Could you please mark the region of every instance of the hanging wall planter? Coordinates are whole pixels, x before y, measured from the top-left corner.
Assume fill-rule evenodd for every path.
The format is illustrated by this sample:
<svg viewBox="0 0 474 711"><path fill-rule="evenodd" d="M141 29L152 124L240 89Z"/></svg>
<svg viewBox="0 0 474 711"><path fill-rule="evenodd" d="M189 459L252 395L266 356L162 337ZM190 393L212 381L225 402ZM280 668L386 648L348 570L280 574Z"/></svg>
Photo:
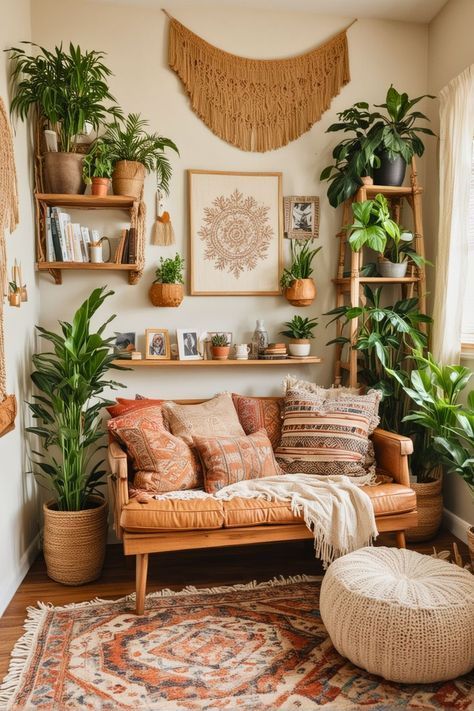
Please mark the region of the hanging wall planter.
<svg viewBox="0 0 474 711"><path fill-rule="evenodd" d="M289 303L295 306L303 307L311 305L316 297L317 292L315 283L312 278L308 278L304 279L296 279L284 290L284 294Z"/></svg>
<svg viewBox="0 0 474 711"><path fill-rule="evenodd" d="M172 284L155 282L151 286L149 292L149 297L151 302L154 306L169 307L178 307L182 303L184 296L184 289L182 284Z"/></svg>

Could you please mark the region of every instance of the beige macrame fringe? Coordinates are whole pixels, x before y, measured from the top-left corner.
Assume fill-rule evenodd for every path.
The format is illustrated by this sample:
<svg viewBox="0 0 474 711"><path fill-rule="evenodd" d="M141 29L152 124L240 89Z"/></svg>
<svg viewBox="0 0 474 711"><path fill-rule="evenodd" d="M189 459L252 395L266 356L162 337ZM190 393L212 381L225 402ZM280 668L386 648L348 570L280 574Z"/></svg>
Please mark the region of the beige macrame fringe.
<svg viewBox="0 0 474 711"><path fill-rule="evenodd" d="M345 30L315 49L299 56L276 60L256 60L233 55L210 44L189 30L174 18L170 17L169 38L169 65L180 77L190 98L192 109L216 135L229 143L246 151L263 152L281 147L296 139L311 128L330 106L331 101L350 80L347 39Z"/></svg>

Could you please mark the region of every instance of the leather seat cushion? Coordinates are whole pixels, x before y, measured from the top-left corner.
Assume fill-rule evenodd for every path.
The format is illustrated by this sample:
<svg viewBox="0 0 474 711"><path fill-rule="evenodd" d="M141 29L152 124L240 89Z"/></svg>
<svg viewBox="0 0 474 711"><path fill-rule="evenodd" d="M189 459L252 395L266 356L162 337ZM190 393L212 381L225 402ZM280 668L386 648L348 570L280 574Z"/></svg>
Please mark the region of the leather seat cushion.
<svg viewBox="0 0 474 711"><path fill-rule="evenodd" d="M133 499L123 507L120 520L121 525L126 531L147 533L162 530L181 530L218 529L224 527L224 517L223 502L209 497L204 499L158 500L151 499L143 503Z"/></svg>

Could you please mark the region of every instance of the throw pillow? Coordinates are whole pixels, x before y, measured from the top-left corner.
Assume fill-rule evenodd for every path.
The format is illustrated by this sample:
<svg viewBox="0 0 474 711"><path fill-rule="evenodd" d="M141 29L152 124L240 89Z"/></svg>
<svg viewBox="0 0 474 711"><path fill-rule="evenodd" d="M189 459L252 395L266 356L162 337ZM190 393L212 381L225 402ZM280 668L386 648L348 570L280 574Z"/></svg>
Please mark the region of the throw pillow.
<svg viewBox="0 0 474 711"><path fill-rule="evenodd" d="M358 411L354 405L350 409L344 404L340 405L337 401L322 402L318 396L308 391L289 391L285 400L285 412L280 446L276 449L276 459L286 473L303 473L323 475L336 475L340 474L367 479L368 475L364 467L364 461L367 454L370 420L362 406Z"/></svg>
<svg viewBox="0 0 474 711"><path fill-rule="evenodd" d="M195 488L202 485L202 469L193 450L182 440L169 432L164 428L161 416L161 406L154 405L128 411L122 415L108 421L108 429L125 447L135 469L134 486L139 489L156 493Z"/></svg>
<svg viewBox="0 0 474 711"><path fill-rule="evenodd" d="M209 437L224 436L237 437L245 434L240 423L230 393L223 393L205 402L198 404L181 405L174 402L167 402L162 408L170 430L175 435L183 438L190 446L195 436Z"/></svg>
<svg viewBox="0 0 474 711"><path fill-rule="evenodd" d="M248 397L236 394L232 394L233 402L240 422L246 435L250 435L260 430L265 430L274 450L279 445L281 437L282 414L283 398L276 399Z"/></svg>
<svg viewBox="0 0 474 711"><path fill-rule="evenodd" d="M142 398L138 400L136 399L130 399L118 397L116 399L116 403L106 408L111 417L116 417L128 411L145 407L152 405L161 405L164 401L160 399L148 399Z"/></svg>
<svg viewBox="0 0 474 711"><path fill-rule="evenodd" d="M283 474L275 459L271 443L263 429L248 436L215 438L217 437L194 437L194 443L200 455L204 470L204 487L207 493L213 493L230 484L245 480L274 476Z"/></svg>

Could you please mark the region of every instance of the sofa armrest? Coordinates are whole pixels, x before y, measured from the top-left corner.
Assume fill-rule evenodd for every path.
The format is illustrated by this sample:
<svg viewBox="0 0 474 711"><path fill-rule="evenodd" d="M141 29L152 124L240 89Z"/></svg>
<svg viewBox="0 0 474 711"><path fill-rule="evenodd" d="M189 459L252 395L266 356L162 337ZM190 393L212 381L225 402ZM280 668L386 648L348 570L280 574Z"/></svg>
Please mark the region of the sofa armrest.
<svg viewBox="0 0 474 711"><path fill-rule="evenodd" d="M397 483L410 486L408 457L413 451L413 441L408 437L404 436L378 428L373 433L373 441L375 453L375 458L378 465L391 476Z"/></svg>
<svg viewBox="0 0 474 711"><path fill-rule="evenodd" d="M111 472L109 476L109 484L112 497L112 504L114 512L114 527L117 538L122 539L122 533L120 525L120 517L123 506L127 504L129 500L128 493L128 465L126 452L120 446L116 441L110 441L108 448L108 459Z"/></svg>

